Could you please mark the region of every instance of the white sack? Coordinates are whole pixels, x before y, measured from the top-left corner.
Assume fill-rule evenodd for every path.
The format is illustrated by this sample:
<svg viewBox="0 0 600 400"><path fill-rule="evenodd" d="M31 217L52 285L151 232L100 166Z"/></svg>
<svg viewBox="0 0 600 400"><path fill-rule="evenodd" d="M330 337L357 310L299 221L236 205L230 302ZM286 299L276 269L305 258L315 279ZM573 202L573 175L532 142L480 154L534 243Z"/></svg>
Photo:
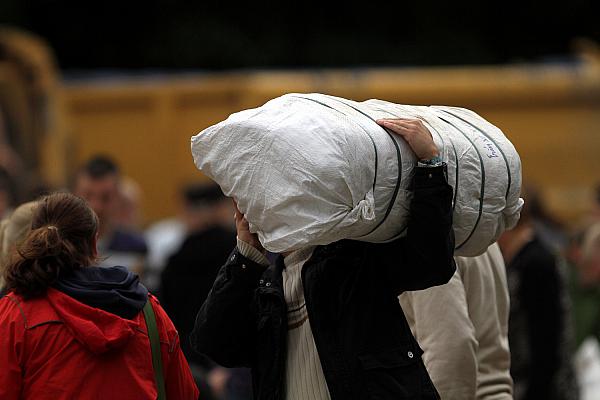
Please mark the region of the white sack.
<svg viewBox="0 0 600 400"><path fill-rule="evenodd" d="M452 107L405 106L378 100L358 102L321 94L288 94L270 101L261 107L232 114L228 119L206 129L192 138L192 152L195 164L202 172L219 184L226 195L234 198L266 249L273 252L283 252L309 245L327 244L346 238L372 242L388 241L404 234L412 194L407 189L416 160L412 150L402 138L381 127L374 121L381 118L420 118L425 122L441 152L442 159L448 164L448 180L454 189L453 203L456 255L471 256L481 254L505 230L516 225L523 202L519 197L521 182L520 159L514 147L499 129L470 110Z"/></svg>

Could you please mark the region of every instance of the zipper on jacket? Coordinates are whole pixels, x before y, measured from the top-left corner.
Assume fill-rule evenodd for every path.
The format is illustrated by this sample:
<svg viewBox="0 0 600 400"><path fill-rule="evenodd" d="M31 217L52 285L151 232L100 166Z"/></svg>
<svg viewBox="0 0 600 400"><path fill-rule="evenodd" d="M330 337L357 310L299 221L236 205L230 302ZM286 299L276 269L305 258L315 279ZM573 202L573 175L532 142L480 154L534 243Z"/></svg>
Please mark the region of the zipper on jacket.
<svg viewBox="0 0 600 400"><path fill-rule="evenodd" d="M336 386L331 384L336 381L334 380L330 372L335 369L330 364L326 357L322 357L327 353L323 351L326 347L322 337L318 330L312 317L314 314L313 305L311 300L310 291L306 291L308 287L306 279L306 272L311 266L313 260L312 256L302 267L301 278L304 290L305 303L309 322L317 351L329 393L331 400L338 399L331 389ZM340 375L349 375L347 370L344 368L335 368L339 376ZM346 384L343 380L339 383ZM311 267L316 268L316 265ZM341 365L336 366L340 367Z"/></svg>
<svg viewBox="0 0 600 400"><path fill-rule="evenodd" d="M274 333L274 338L278 341L278 345L275 351L274 357L278 376L275 377L273 388L268 394L274 400L283 400L284 387L285 383L285 365L287 357L287 321L285 296L283 290L283 277L282 273L284 265L282 257L276 261L275 265L271 265L259 282L259 287L257 295L270 301L275 301L280 311L279 315L271 315L278 320L272 320L274 328L279 331Z"/></svg>

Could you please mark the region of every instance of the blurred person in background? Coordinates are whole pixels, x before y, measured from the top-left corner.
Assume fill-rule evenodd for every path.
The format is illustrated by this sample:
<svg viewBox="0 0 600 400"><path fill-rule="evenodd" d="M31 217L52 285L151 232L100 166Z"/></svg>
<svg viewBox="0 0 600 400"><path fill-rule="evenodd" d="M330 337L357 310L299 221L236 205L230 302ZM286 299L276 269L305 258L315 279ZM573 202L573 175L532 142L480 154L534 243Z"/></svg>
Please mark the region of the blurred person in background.
<svg viewBox="0 0 600 400"><path fill-rule="evenodd" d="M144 237L148 247L148 252L146 260L145 283L151 287L154 293L158 293L160 298L161 275L165 268L169 259L180 247L187 235L189 222L186 222L189 208L186 197L187 185L178 191L174 197L179 205L179 212L175 215L152 223L144 232Z"/></svg>
<svg viewBox="0 0 600 400"><path fill-rule="evenodd" d="M235 231L227 228L222 225L219 215L219 209L223 207L227 208L231 218L231 207L230 200L223 195L218 185L212 183L208 184L198 184L187 186L182 193L183 201L181 221L185 224L185 237L181 245L168 259L164 270L161 275L161 301L176 325L182 337L189 335L193 327L193 320L198 310L208 295L224 257L227 258L231 249L235 244ZM184 351L187 355L194 356L189 348L184 346Z"/></svg>
<svg viewBox="0 0 600 400"><path fill-rule="evenodd" d="M527 194L528 207L531 220L535 231L539 239L552 251L558 253L562 253L568 244L568 235L563 224L549 212L544 201L542 193L538 187L532 184L528 184L523 187L522 191Z"/></svg>
<svg viewBox="0 0 600 400"><path fill-rule="evenodd" d="M53 140L65 137L65 127L61 105L60 76L58 65L50 47L45 39L32 33L13 26L1 25L0 30L0 164L19 184L19 196L25 200L35 199L40 188L46 187L44 179L61 170L67 163L66 146L60 148L52 144ZM50 170L41 171L51 159L53 164Z"/></svg>
<svg viewBox="0 0 600 400"><path fill-rule="evenodd" d="M155 316L159 342L165 391L169 399L194 400L198 398L198 392L179 344L177 331L158 302L139 281L138 277L123 267L100 268L95 266L98 256L96 245L99 226L98 218L84 200L68 193L55 193L41 199L34 208L30 233L12 254L4 274L9 293L0 300L0 399L6 400L28 399L123 398L156 399L157 386L148 329L142 309L149 307Z"/></svg>
<svg viewBox="0 0 600 400"><path fill-rule="evenodd" d="M141 203L143 194L140 185L132 179L128 177L121 177L119 182L115 207L112 218L114 226L122 230L133 232L140 232L142 222Z"/></svg>
<svg viewBox="0 0 600 400"><path fill-rule="evenodd" d="M569 245L566 250L566 259L571 275L571 293L574 303L574 316L576 331L576 342L579 347L586 338L593 337L600 342L600 262L597 258L600 244L600 183L594 189L591 207L589 214L585 216L579 228L572 235Z"/></svg>
<svg viewBox="0 0 600 400"><path fill-rule="evenodd" d="M13 209L18 203L18 191L16 182L6 169L0 167L0 219L7 218L5 217L9 216Z"/></svg>
<svg viewBox="0 0 600 400"><path fill-rule="evenodd" d="M593 220L596 221L600 221L600 183L598 184L597 184L594 191L594 195L592 203L592 208L591 215Z"/></svg>
<svg viewBox="0 0 600 400"><path fill-rule="evenodd" d="M554 252L540 238L535 229L527 194L523 194L525 201L519 222L516 227L504 233L498 240L506 265L510 298L509 339L511 358L511 373L514 383L514 399L519 400L529 400L534 399L555 400L578 399L577 384L573 367L573 342L569 299L565 273L560 267L560 260L558 254Z"/></svg>
<svg viewBox="0 0 600 400"><path fill-rule="evenodd" d="M415 337L424 351L423 359L427 369L442 399L447 400L482 399L491 400L512 400L512 379L510 375L510 355L508 337L509 297L505 266L498 244L492 244L483 255L475 257L455 257L457 270L448 284L419 291L406 292L400 295L400 302Z"/></svg>
<svg viewBox="0 0 600 400"><path fill-rule="evenodd" d="M8 123L3 115L2 104L0 104L0 217L6 215L4 211L12 205L18 202L19 195L24 191L22 186L28 186L30 180L36 180L36 177L31 174L27 174L20 156L10 143L8 131ZM22 185L17 185L18 180L22 182Z"/></svg>
<svg viewBox="0 0 600 400"><path fill-rule="evenodd" d="M85 199L98 216L100 221L98 244L99 255L106 260L99 265L122 265L137 273L141 273L143 269L147 247L143 236L118 224L114 217L119 204L121 178L119 168L111 158L104 156L96 156L89 159L79 170L74 181L73 193Z"/></svg>
<svg viewBox="0 0 600 400"><path fill-rule="evenodd" d="M169 257L178 250L186 236L185 225L178 215L155 222L144 231L144 236L148 249L148 253L146 259L146 267L144 273L144 282L153 293L158 293L158 297L161 298L160 291L160 285L161 275L167 263Z"/></svg>
<svg viewBox="0 0 600 400"><path fill-rule="evenodd" d="M573 304L573 312L577 350L576 355L576 371L581 394L581 400L594 400L600 398L600 221L578 231L573 235L567 254L567 262L571 272L570 291Z"/></svg>
<svg viewBox="0 0 600 400"><path fill-rule="evenodd" d="M22 157L11 144L8 135L8 130L6 125L12 125L4 120L2 105L0 103L0 219L9 215L13 208L22 201L27 201L35 199L49 192L49 187L38 171L26 167Z"/></svg>
<svg viewBox="0 0 600 400"><path fill-rule="evenodd" d="M574 237L568 253L568 260L571 264L573 276L572 287L572 296L574 307L574 313L576 340L578 347L587 337L593 337L600 341L600 221L578 233Z"/></svg>
<svg viewBox="0 0 600 400"><path fill-rule="evenodd" d="M201 388L205 381L209 383L216 397L224 399L252 399L250 374L248 370L229 370L218 367L204 357L192 351L189 342L189 337L194 325L195 315L208 296L223 261L230 253L236 242L236 232L223 225L222 210L226 210L230 221L232 209L230 200L223 195L219 186L213 183L202 183L188 186L183 191L183 207L181 220L185 223L186 236L180 247L168 260L161 277L161 302L172 319L182 339L182 348L197 377Z"/></svg>
<svg viewBox="0 0 600 400"><path fill-rule="evenodd" d="M9 256L22 241L24 240L30 229L33 216L34 207L36 206L36 202L28 202L17 207L10 215L0 222L0 296L4 291L3 287L4 283L3 278L5 266L9 260Z"/></svg>

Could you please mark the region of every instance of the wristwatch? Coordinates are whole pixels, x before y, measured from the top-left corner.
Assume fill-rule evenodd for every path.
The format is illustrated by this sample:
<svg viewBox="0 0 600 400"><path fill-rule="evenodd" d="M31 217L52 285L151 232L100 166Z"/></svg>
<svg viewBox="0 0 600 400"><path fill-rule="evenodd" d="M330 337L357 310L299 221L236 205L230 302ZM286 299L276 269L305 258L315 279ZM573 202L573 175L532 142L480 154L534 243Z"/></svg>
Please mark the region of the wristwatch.
<svg viewBox="0 0 600 400"><path fill-rule="evenodd" d="M419 160L417 164L418 167L437 167L442 165L443 163L442 159L439 155L427 160Z"/></svg>

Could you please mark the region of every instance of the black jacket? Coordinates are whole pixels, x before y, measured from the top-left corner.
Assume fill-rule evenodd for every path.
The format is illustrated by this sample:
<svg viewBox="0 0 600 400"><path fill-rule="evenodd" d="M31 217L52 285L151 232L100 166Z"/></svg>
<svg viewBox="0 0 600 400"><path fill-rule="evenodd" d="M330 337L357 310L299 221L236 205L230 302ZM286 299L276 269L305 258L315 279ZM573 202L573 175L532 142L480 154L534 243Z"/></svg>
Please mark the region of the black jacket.
<svg viewBox="0 0 600 400"><path fill-rule="evenodd" d="M405 290L416 290L446 283L454 273L452 219L452 188L446 183L445 167L416 168L413 183L414 193L406 236L389 243L377 244L345 240L317 248L302 268L302 279L307 310L312 331L332 400L367 399L435 399L439 398L421 360L422 351L413 337L396 297ZM192 347L224 366L247 366L252 368L255 398L260 399L283 399L284 374L286 351L287 319L282 283L283 258L266 269L242 256L236 249L221 269L210 294L198 314L192 337Z"/></svg>
<svg viewBox="0 0 600 400"><path fill-rule="evenodd" d="M177 329L181 339L181 347L188 361L205 366L206 360L190 349L189 336L194 326L194 320L198 310L207 298L224 259L226 259L235 243L235 232L216 226L206 229L190 234L184 241L178 251L169 258L167 265L161 275L161 283L160 298L161 304L171 319Z"/></svg>
<svg viewBox="0 0 600 400"><path fill-rule="evenodd" d="M576 381L570 356L572 351L569 322L569 306L559 259L536 235L531 241L524 245L506 266L509 292L511 298L508 335L511 352L510 371L514 381L514 399L519 400L527 399L562 400L578 398Z"/></svg>

